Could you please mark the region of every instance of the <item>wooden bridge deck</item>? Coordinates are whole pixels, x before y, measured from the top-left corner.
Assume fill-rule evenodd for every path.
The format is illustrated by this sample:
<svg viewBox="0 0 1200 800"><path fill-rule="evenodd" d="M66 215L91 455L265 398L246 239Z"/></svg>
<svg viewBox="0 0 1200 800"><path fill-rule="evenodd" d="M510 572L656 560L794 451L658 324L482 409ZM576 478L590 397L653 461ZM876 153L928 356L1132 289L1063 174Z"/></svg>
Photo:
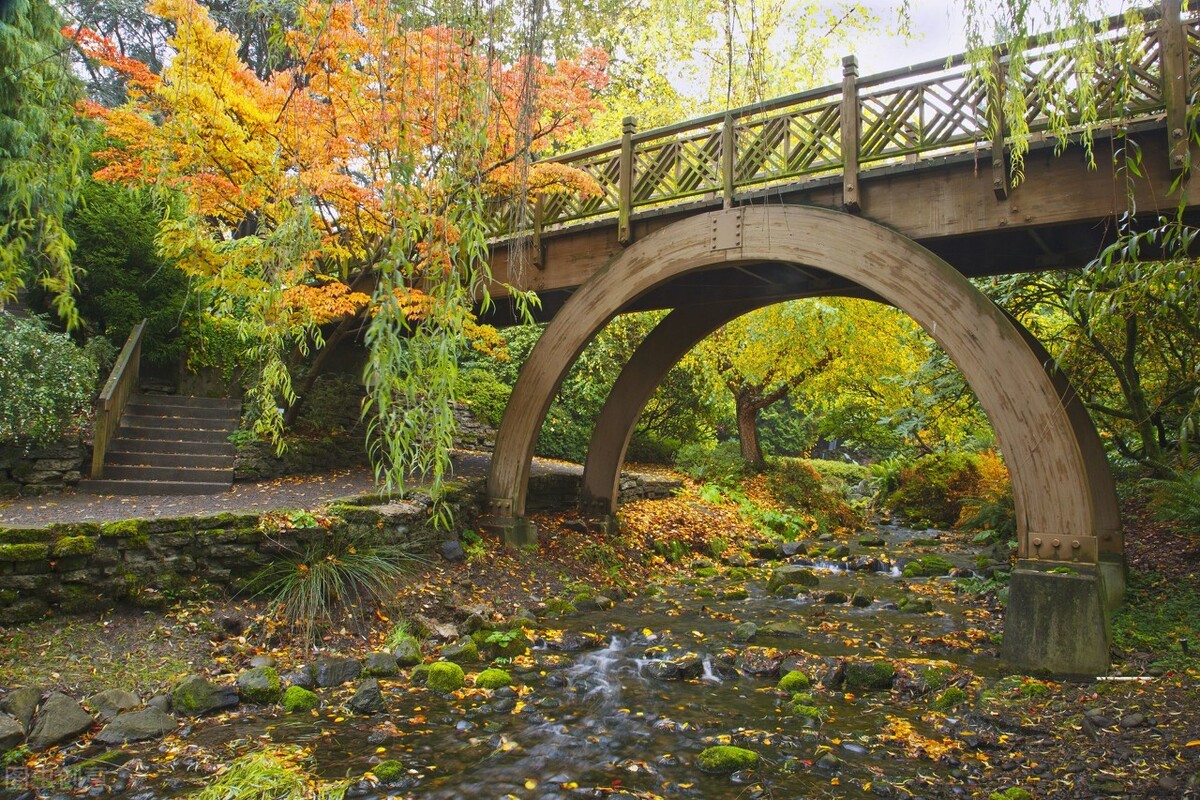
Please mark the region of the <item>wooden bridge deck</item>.
<svg viewBox="0 0 1200 800"><path fill-rule="evenodd" d="M1047 45L1029 49L1020 72L1031 144L1020 184L1012 186L1007 156L1013 131L995 97L994 81L972 69L962 55L859 79L853 58L845 59L843 83L639 133L629 119L622 139L552 159L590 174L602 191L590 200L563 194L504 204L497 212L498 237L492 249L491 265L497 281L540 292L547 317L566 297L630 243L681 218L722 208L784 203L848 210L887 226L923 244L970 277L1086 264L1113 232L1114 220L1131 208L1120 148L1133 140L1141 149L1141 177L1131 183L1138 214L1168 212L1179 206L1176 177L1190 164L1187 99L1200 90L1200 13L1180 14L1180 3L1168 0L1132 27L1119 18L1100 25L1101 58L1090 74L1098 100L1099 119L1092 123L1096 168L1091 167L1077 138L1063 150L1051 133L1056 116L1078 123L1080 115L1045 89L1045 82L1083 75L1069 48ZM636 308L670 308L686 302L825 293L846 287L801 265L771 263L730 266L664 286L639 299ZM999 52L991 65L996 74L1011 67L1008 57Z"/></svg>

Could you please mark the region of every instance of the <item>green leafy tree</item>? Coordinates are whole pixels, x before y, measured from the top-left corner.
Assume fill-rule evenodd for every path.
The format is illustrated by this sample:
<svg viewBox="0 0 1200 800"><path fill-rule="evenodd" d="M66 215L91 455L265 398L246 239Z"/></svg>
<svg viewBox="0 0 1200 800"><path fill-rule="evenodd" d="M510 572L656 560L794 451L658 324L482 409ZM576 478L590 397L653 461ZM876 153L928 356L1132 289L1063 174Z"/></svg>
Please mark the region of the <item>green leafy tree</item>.
<svg viewBox="0 0 1200 800"><path fill-rule="evenodd" d="M77 272L71 260L73 244L62 221L72 206L78 186L82 132L73 107L79 96L79 82L71 72L67 42L58 31L63 21L47 0L12 0L0 5L0 307L17 299L19 292L35 281L51 294L57 313L71 326L78 320L73 294Z"/></svg>

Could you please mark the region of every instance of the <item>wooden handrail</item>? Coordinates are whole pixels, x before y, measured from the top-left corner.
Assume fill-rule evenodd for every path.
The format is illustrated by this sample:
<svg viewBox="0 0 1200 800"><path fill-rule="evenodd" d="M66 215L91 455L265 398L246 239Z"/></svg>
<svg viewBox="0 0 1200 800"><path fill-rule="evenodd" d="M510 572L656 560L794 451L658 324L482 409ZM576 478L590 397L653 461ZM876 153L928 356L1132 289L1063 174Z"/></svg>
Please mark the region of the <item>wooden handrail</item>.
<svg viewBox="0 0 1200 800"><path fill-rule="evenodd" d="M575 223L616 216L622 244L632 242L631 216L642 207L678 204L701 195L723 197L725 206L736 204L737 192L795 183L842 172L846 208L856 209L859 173L907 160L992 149L993 183L998 199L1007 195L1004 155L1009 122L997 107L997 95L963 54L859 78L853 70L840 82L639 132L627 118L621 139L544 159L588 172L602 189L598 198L580 198L563 194L545 196L539 215L539 233ZM1144 9L1141 63L1162 64L1157 74L1145 67L1131 99L1121 96L1117 65L1099 65L1095 77L1102 107L1098 123L1116 126L1167 116L1173 161L1183 163L1187 142L1185 121L1187 98L1200 90L1200 70L1190 70L1185 57L1190 42L1200 41L1200 15L1193 11L1181 15L1179 0L1160 0L1157 8ZM1063 113L1044 92L1039 71L1068 71L1074 67L1062 63L1064 48L1042 36L1030 38L1021 76L1029 110L1027 130L1035 136L1047 133L1055 116ZM1112 42L1132 35L1124 17L1116 16L1093 23L1096 34ZM534 216L528 210L509 207L495 233L501 238L515 233ZM1002 76L1010 63L1005 47L995 48L992 69Z"/></svg>
<svg viewBox="0 0 1200 800"><path fill-rule="evenodd" d="M93 429L93 452L91 472L91 479L100 479L103 475L103 468L107 447L120 426L120 420L129 397L137 387L140 373L141 348L147 320L143 319L131 331L96 402L96 411Z"/></svg>

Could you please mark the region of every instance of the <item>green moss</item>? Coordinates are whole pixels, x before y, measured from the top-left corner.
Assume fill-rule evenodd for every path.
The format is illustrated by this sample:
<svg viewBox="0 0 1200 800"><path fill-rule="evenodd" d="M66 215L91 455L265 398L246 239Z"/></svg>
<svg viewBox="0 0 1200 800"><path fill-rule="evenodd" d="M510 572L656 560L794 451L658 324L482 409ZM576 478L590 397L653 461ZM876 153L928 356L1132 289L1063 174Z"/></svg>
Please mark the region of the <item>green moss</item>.
<svg viewBox="0 0 1200 800"><path fill-rule="evenodd" d="M756 752L735 746L720 745L707 748L699 754L696 763L702 771L712 773L729 773L754 767L758 764L759 756Z"/></svg>
<svg viewBox="0 0 1200 800"><path fill-rule="evenodd" d="M890 662L883 660L877 661L853 661L846 664L845 681L846 687L852 691L887 690L891 688L895 675L895 669Z"/></svg>
<svg viewBox="0 0 1200 800"><path fill-rule="evenodd" d="M1030 792L1021 788L1014 787L1005 790L991 793L988 800L1032 800L1032 796Z"/></svg>
<svg viewBox="0 0 1200 800"><path fill-rule="evenodd" d="M1050 693L1050 689L1048 685L1041 681L1031 678L1022 681L1019 688L1019 692L1021 696L1027 698L1044 697Z"/></svg>
<svg viewBox="0 0 1200 800"><path fill-rule="evenodd" d="M798 703L792 705L792 712L795 716L818 723L821 721L821 712L816 706Z"/></svg>
<svg viewBox="0 0 1200 800"><path fill-rule="evenodd" d="M30 543L0 545L0 562L14 562L43 560L48 557L50 550L50 545L30 542Z"/></svg>
<svg viewBox="0 0 1200 800"><path fill-rule="evenodd" d="M426 684L430 689L441 692L450 692L460 689L464 685L465 677L463 670L459 665L451 662L436 662L427 666L424 671L426 675Z"/></svg>
<svg viewBox="0 0 1200 800"><path fill-rule="evenodd" d="M930 706L933 710L940 711L947 711L957 705L968 700L969 697L967 693L959 687L951 686L946 689L931 702Z"/></svg>
<svg viewBox="0 0 1200 800"><path fill-rule="evenodd" d="M475 685L480 688L487 689L497 689L502 687L511 685L512 679L508 672L501 669L491 668L480 672L475 678Z"/></svg>
<svg viewBox="0 0 1200 800"><path fill-rule="evenodd" d="M20 594L16 590L6 589L2 589L0 592L0 605L7 605L11 604L17 600Z"/></svg>
<svg viewBox="0 0 1200 800"><path fill-rule="evenodd" d="M750 579L753 577L753 573L748 569L741 567L734 567L727 570L726 577L732 581L745 581Z"/></svg>
<svg viewBox="0 0 1200 800"><path fill-rule="evenodd" d="M83 556L90 555L95 552L97 545L96 539L88 536L69 536L60 539L55 543L51 551L54 557L59 558L74 556Z"/></svg>
<svg viewBox="0 0 1200 800"><path fill-rule="evenodd" d="M926 598L911 596L900 599L898 606L899 610L906 613L932 613L934 610L934 605L932 601Z"/></svg>
<svg viewBox="0 0 1200 800"><path fill-rule="evenodd" d="M942 666L936 666L927 668L920 676L925 682L931 690L941 688L945 686L948 678L952 671L950 667Z"/></svg>
<svg viewBox="0 0 1200 800"><path fill-rule="evenodd" d="M320 703L320 699L314 692L299 686L290 686L283 694L281 703L286 712L300 712L307 711L317 708Z"/></svg>
<svg viewBox="0 0 1200 800"><path fill-rule="evenodd" d="M406 768L403 763L393 760L385 760L376 765L371 769L371 773L377 778L379 782L386 784L394 783L400 779L406 772Z"/></svg>
<svg viewBox="0 0 1200 800"><path fill-rule="evenodd" d="M809 690L811 686L811 680L804 672L797 670L793 670L784 675L780 680L777 686L779 690L789 693L804 692Z"/></svg>
<svg viewBox="0 0 1200 800"><path fill-rule="evenodd" d="M716 592L710 588L704 587L696 589L696 596L700 598L710 599L716 597Z"/></svg>
<svg viewBox="0 0 1200 800"><path fill-rule="evenodd" d="M569 601L559 598L553 598L546 601L546 613L551 616L565 616L577 613L577 607Z"/></svg>
<svg viewBox="0 0 1200 800"><path fill-rule="evenodd" d="M145 533L145 520L137 519L128 519L104 523L101 525L100 536L108 538L126 538L137 537Z"/></svg>
<svg viewBox="0 0 1200 800"><path fill-rule="evenodd" d="M53 530L41 529L13 528L0 530L0 545L48 542L52 541L58 537Z"/></svg>
<svg viewBox="0 0 1200 800"><path fill-rule="evenodd" d="M475 641L470 638L465 638L458 641L444 646L441 652L442 657L448 661L459 663L472 663L480 661L479 650Z"/></svg>
<svg viewBox="0 0 1200 800"><path fill-rule="evenodd" d="M749 596L748 590L744 587L735 587L726 590L721 593L721 599L729 601L746 600Z"/></svg>
<svg viewBox="0 0 1200 800"><path fill-rule="evenodd" d="M954 564L937 555L927 555L906 564L902 572L903 576L907 578L948 575L954 568Z"/></svg>
<svg viewBox="0 0 1200 800"><path fill-rule="evenodd" d="M797 692L792 695L791 702L794 705L815 705L815 699L811 694L804 692Z"/></svg>
<svg viewBox="0 0 1200 800"><path fill-rule="evenodd" d="M703 578L715 578L719 573L717 569L713 567L701 567L694 570L694 574L698 577Z"/></svg>
<svg viewBox="0 0 1200 800"><path fill-rule="evenodd" d="M239 676L237 683L241 697L248 702L262 705L273 704L280 699L282 689L280 677L275 669L269 666L259 666L251 669Z"/></svg>

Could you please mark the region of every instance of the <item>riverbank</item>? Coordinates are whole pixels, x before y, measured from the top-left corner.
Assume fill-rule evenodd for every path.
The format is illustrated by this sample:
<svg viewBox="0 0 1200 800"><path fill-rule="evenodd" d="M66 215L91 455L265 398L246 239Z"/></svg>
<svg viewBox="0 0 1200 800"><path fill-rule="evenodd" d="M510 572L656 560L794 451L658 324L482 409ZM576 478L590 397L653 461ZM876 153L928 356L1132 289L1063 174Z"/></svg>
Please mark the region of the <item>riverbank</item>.
<svg viewBox="0 0 1200 800"><path fill-rule="evenodd" d="M61 745L9 757L27 775L70 777L60 791L142 799L185 796L244 752L283 747L323 786L348 777L352 793L370 797L774 797L980 797L1019 788L1036 797L1195 797L1200 757L1196 663L1180 653L1177 622L1163 616L1165 596L1189 574L1163 530L1155 533L1169 556L1158 565L1147 550L1136 573L1115 672L1138 680L1066 684L1004 675L995 657L1002 616L998 586L940 575L903 576L910 562L970 573L978 549L963 535L888 527L790 543L768 540L732 508L688 492L674 499L629 504L621 530L610 536L564 515L538 517L543 537L536 551L505 551L488 538L464 537L462 560L418 564L390 605L351 616L306 647L258 601L200 602L156 612L37 623L0 633L0 686L59 690L80 700L107 689L131 690L138 704L173 696L190 675L209 682L237 705L196 716L167 704L173 728L144 742L112 747L97 741L100 722ZM236 689L240 677L268 663L288 683L303 682L337 659L356 677L313 685L317 708L289 714ZM420 635L423 661L455 657L466 675L462 688L434 692L394 656L397 626ZM722 743L745 747L763 759L753 768L712 776L697 767L701 749ZM477 685L487 666L503 668L515 685L487 690ZM376 680L381 708L363 713L355 699ZM778 682L790 671L804 672L809 689L781 691ZM367 679L360 670L391 653L390 674ZM387 761L404 766L390 783L374 771ZM461 654L465 636L481 654Z"/></svg>

